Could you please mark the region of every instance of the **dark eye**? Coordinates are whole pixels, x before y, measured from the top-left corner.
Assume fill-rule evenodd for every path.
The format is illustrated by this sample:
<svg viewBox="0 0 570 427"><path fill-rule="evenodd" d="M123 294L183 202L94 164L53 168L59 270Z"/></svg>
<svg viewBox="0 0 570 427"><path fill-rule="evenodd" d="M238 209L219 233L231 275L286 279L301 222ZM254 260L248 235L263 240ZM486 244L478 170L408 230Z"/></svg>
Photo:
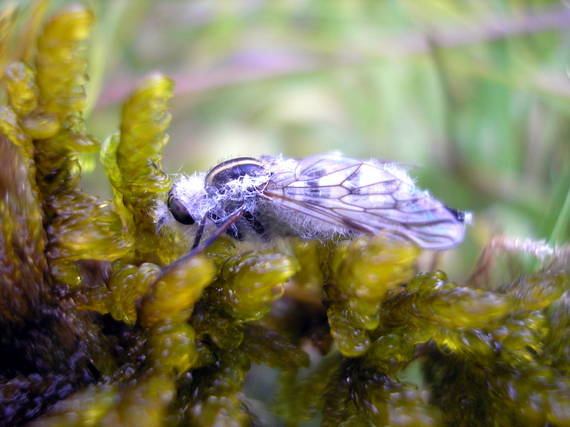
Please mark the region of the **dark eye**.
<svg viewBox="0 0 570 427"><path fill-rule="evenodd" d="M171 213L175 219L179 222L183 224L188 225L194 224L195 221L186 208L179 200L171 196L168 200L168 207Z"/></svg>

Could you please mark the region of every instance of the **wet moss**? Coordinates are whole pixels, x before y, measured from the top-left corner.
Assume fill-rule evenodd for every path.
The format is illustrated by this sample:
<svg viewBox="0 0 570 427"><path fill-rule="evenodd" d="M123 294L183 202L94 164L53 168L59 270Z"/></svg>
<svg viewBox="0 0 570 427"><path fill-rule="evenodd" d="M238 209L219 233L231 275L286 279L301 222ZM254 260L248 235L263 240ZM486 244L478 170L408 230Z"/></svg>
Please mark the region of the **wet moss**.
<svg viewBox="0 0 570 427"><path fill-rule="evenodd" d="M0 216L0 424L13 425L32 421L36 425L249 425L256 422L256 409L243 391L252 364L263 364L279 371L279 385L272 409L285 422L293 426L319 416L323 425L570 425L570 325L567 264L514 279L504 286L488 285L485 290L450 281L444 272L416 273L415 268L419 250L413 246L387 241L380 236L328 243L292 241L288 254L266 249L243 253L223 237L205 253L175 262L188 250L189 238L176 229L158 224L156 212L165 202L172 180L161 168L162 150L167 142L172 81L158 74L142 82L123 106L120 130L104 142L99 152L113 191L113 201L101 200L81 190L78 154L99 151L99 143L89 136L84 121L86 71L85 47L94 17L87 9L77 6L54 15L38 34L36 57L29 63L2 57L7 105L0 106ZM413 384L402 380L402 372L414 362L424 375Z"/></svg>

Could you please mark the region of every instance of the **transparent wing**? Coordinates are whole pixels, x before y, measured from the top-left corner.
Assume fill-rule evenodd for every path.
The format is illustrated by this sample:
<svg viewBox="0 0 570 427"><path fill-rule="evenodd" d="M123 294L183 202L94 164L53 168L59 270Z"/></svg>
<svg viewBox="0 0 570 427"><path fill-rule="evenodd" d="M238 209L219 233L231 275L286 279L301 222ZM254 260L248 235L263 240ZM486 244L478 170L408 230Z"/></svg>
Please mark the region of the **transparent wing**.
<svg viewBox="0 0 570 427"><path fill-rule="evenodd" d="M284 167L280 169L276 161L274 172L264 194L283 206L337 227L373 234L382 232L396 239L412 241L425 249L445 249L460 243L463 239L465 228L464 215L460 212L450 209L424 191L418 189L405 171L396 165L375 160L363 161L337 156L319 156L310 157Z"/></svg>

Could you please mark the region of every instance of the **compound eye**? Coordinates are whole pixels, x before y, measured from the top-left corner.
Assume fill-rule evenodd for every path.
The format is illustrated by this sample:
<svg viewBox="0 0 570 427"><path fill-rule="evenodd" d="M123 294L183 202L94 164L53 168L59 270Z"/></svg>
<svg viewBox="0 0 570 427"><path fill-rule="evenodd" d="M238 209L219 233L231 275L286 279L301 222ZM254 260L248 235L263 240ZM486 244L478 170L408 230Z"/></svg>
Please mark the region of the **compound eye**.
<svg viewBox="0 0 570 427"><path fill-rule="evenodd" d="M181 223L186 225L190 225L195 223L195 221L186 208L179 200L173 197L169 197L168 202L168 207L171 213L176 220Z"/></svg>

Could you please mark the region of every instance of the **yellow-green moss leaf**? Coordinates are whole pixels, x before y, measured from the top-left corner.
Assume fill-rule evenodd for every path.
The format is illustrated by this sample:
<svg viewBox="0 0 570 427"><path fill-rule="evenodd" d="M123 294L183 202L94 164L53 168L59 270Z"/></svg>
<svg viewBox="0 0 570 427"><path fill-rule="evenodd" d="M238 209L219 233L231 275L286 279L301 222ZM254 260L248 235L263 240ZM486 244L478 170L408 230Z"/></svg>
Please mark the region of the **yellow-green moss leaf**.
<svg viewBox="0 0 570 427"><path fill-rule="evenodd" d="M123 186L128 189L126 196L131 204L136 206L140 199L144 199L154 193L168 191L171 185L171 180L160 168L160 163L162 156L162 150L168 141L168 137L165 132L171 120L171 116L168 110L173 88L173 84L171 80L161 75L154 75L147 79L129 98L123 107L121 124L120 143L117 148L117 164L121 171Z"/></svg>
<svg viewBox="0 0 570 427"><path fill-rule="evenodd" d="M244 321L260 319L263 315L269 311L271 303L283 295L285 282L291 278L299 268L295 259L281 254L269 254L249 253L231 258L224 266L221 275L221 281L216 285L225 311L234 318Z"/></svg>
<svg viewBox="0 0 570 427"><path fill-rule="evenodd" d="M166 370L166 372L183 373L190 369L198 359L198 355L195 342L196 336L194 329L185 322L173 323L156 324L150 331L150 355L157 369Z"/></svg>
<svg viewBox="0 0 570 427"><path fill-rule="evenodd" d="M203 256L195 256L179 264L165 272L153 286L149 295L143 300L142 307L141 321L144 326L149 327L158 323L163 320L177 321L187 319L191 312L194 305L201 295L203 290L214 278L215 270L212 262Z"/></svg>
<svg viewBox="0 0 570 427"><path fill-rule="evenodd" d="M149 263L144 263L138 266L118 262L114 264L108 286L111 293L110 310L111 315L117 320L130 324L134 324L137 319L137 306L141 299L149 290L160 274L160 268L156 265Z"/></svg>
<svg viewBox="0 0 570 427"><path fill-rule="evenodd" d="M71 114L83 112L85 104L85 91L83 87L86 81L86 68L87 70L85 43L90 34L94 18L91 12L83 6L75 5L67 10L56 15L47 23L38 39L36 63L37 67L37 80L41 95L40 102L43 109L48 112L56 114L63 123Z"/></svg>
<svg viewBox="0 0 570 427"><path fill-rule="evenodd" d="M28 66L21 62L14 62L7 65L4 71L4 77L8 96L12 107L18 116L22 117L27 115L37 108L38 104L38 89L36 85L34 73Z"/></svg>

